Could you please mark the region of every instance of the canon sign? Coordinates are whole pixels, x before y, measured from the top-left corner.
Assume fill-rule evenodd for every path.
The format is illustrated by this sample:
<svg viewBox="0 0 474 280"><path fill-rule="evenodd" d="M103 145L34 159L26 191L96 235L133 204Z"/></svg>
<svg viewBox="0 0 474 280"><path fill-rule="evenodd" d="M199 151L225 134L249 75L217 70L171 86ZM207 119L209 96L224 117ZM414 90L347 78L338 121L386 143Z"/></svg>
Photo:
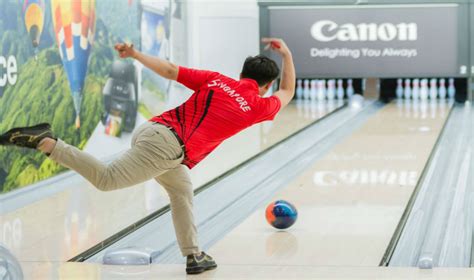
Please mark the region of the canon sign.
<svg viewBox="0 0 474 280"><path fill-rule="evenodd" d="M311 33L314 38L315 39L322 42L327 42L336 40L343 41L391 41L395 40L402 41L417 41L417 23L401 23L397 24L387 23L383 23L379 24L375 23L361 23L356 25L354 24L348 23L340 25L330 20L321 20L313 24L311 28Z"/></svg>

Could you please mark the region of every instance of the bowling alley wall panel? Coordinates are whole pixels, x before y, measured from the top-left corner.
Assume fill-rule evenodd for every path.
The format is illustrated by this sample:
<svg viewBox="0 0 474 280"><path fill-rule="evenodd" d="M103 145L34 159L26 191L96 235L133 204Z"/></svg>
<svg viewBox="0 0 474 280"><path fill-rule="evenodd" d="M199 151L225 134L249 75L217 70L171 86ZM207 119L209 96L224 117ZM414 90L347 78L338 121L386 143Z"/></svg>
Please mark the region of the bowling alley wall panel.
<svg viewBox="0 0 474 280"><path fill-rule="evenodd" d="M167 105L170 93L175 90L168 82L145 70L143 66L130 60L120 60L113 49L116 42L127 42L146 53L166 59L173 59L174 53L181 63L186 50L172 48L176 44L184 46L180 36L173 36L173 28L182 28L178 6L169 1L111 0L77 0L73 6L70 1L56 0L6 0L0 2L0 132L15 126L33 125L42 122L50 122L56 136L102 159L110 158L129 147L132 130L151 116L163 111ZM0 193L4 193L31 185L67 171L40 153L23 149L0 147ZM81 24L80 32L70 32L71 26ZM81 22L74 22L74 18L81 18Z"/></svg>

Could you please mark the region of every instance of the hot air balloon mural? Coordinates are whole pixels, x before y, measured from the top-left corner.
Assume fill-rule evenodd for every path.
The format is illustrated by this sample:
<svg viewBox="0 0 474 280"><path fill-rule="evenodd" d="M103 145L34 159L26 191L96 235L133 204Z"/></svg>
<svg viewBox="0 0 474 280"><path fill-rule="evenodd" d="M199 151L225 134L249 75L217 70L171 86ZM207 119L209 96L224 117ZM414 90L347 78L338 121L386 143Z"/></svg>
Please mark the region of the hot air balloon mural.
<svg viewBox="0 0 474 280"><path fill-rule="evenodd" d="M92 47L94 38L96 17L95 12L95 0L51 0L52 15L54 30L59 51L68 78L72 96L76 115L76 119L75 124L78 129L80 126L80 112L82 100L84 84L87 72L88 62Z"/></svg>
<svg viewBox="0 0 474 280"><path fill-rule="evenodd" d="M35 56L37 53L41 35L43 30L44 22L45 3L44 0L24 0L22 10L23 10L24 20L25 25L35 51Z"/></svg>

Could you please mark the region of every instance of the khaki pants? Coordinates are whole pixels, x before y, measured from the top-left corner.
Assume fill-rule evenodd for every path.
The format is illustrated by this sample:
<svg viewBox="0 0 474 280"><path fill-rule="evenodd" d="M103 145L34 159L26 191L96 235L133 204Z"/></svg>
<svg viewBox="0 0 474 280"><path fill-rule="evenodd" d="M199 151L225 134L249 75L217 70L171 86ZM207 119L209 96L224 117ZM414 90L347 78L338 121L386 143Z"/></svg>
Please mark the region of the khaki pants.
<svg viewBox="0 0 474 280"><path fill-rule="evenodd" d="M165 126L151 122L147 122L135 130L132 140L132 148L117 159L109 164L102 163L92 156L58 139L57 143L49 158L62 165L75 171L84 177L98 189L104 191L110 191L135 185L144 182L153 178L164 187L170 198L170 203L176 235L183 256L200 252L197 243L197 232L192 211L193 203L193 189L187 167L181 165L184 155L179 143L173 133Z"/></svg>

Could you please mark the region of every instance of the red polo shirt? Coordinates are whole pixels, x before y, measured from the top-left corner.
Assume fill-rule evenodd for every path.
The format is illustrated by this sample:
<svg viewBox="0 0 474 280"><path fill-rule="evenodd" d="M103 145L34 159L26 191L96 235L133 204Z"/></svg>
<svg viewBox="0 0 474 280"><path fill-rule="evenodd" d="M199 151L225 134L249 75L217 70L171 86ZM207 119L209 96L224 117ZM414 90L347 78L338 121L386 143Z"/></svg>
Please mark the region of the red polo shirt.
<svg viewBox="0 0 474 280"><path fill-rule="evenodd" d="M173 128L184 142L185 148L185 157L182 163L192 168L209 154L223 141L251 125L267 120L273 120L275 116L281 107L280 99L275 96L263 98L258 95L259 89L256 81L249 79L235 80L216 72L192 69L180 67L177 81L194 91L193 95L183 104L158 116L154 116L151 120Z"/></svg>

